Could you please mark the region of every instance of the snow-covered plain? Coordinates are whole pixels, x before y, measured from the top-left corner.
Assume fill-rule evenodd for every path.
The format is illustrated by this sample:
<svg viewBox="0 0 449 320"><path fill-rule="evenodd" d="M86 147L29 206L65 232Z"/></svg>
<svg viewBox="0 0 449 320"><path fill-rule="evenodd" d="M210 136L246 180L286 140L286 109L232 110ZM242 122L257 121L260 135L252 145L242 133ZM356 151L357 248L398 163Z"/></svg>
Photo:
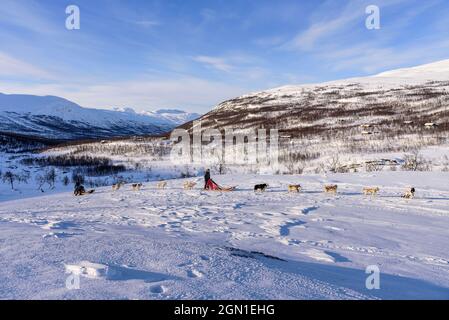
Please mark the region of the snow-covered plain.
<svg viewBox="0 0 449 320"><path fill-rule="evenodd" d="M67 192L0 203L0 298L5 299L251 299L449 299L449 173L433 172L377 172L352 174L285 176L228 175L213 177L222 185L239 185L235 192L208 192L201 190L201 179L193 191L182 190L183 180L170 180L166 190L156 190L156 183L146 183L141 191L135 192L127 185L114 193L109 187L99 188L91 195L78 198ZM380 269L380 290L367 290L365 268L376 264ZM72 290L66 288L67 272L81 274L79 288ZM338 195L326 195L321 191L324 183L336 183L340 186ZM376 198L361 195L362 186L380 186L380 193ZM417 187L417 197L411 200L401 199L400 194L409 186ZM253 184L266 182L271 186L266 193L254 194ZM300 194L287 193L287 184L299 183L304 187Z"/></svg>

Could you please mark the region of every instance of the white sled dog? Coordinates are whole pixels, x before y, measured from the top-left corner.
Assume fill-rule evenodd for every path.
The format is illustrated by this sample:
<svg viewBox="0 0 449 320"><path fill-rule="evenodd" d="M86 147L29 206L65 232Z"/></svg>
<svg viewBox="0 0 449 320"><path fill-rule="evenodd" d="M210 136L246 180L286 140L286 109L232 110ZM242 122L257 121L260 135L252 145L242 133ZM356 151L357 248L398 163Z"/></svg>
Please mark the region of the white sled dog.
<svg viewBox="0 0 449 320"><path fill-rule="evenodd" d="M132 184L132 190L135 191L140 191L141 187L142 187L142 183L136 183Z"/></svg>
<svg viewBox="0 0 449 320"><path fill-rule="evenodd" d="M410 199L414 198L415 194L415 188L413 187L409 188L402 196L402 198Z"/></svg>
<svg viewBox="0 0 449 320"><path fill-rule="evenodd" d="M380 191L379 187L367 187L363 188L363 194L366 195L378 195L376 194Z"/></svg>
<svg viewBox="0 0 449 320"><path fill-rule="evenodd" d="M191 190L196 186L196 182L191 181L188 181L184 182L183 186L185 190Z"/></svg>
<svg viewBox="0 0 449 320"><path fill-rule="evenodd" d="M112 185L112 190L115 191L119 190L124 184L123 182L119 182L117 183Z"/></svg>
<svg viewBox="0 0 449 320"><path fill-rule="evenodd" d="M337 192L337 190L338 186L336 185L325 185L324 188L324 192L327 193L331 193L336 194Z"/></svg>
<svg viewBox="0 0 449 320"><path fill-rule="evenodd" d="M167 185L167 182L165 181L161 181L157 183L157 188L160 189L165 189Z"/></svg>

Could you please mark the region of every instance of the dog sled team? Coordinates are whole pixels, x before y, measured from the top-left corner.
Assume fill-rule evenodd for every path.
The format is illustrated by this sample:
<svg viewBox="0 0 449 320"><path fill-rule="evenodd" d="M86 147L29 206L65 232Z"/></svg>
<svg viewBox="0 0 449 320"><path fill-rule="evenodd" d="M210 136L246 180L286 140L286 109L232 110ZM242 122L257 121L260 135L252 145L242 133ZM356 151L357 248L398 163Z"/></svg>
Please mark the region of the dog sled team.
<svg viewBox="0 0 449 320"><path fill-rule="evenodd" d="M221 192L234 191L237 186L229 187L225 187L218 185L215 181L211 179L210 170L206 169L204 177L204 190L211 191L223 191ZM80 196L93 193L95 190L86 191L84 187L79 183L75 185L74 196ZM381 189L378 187L364 187L362 191L364 195L376 196ZM338 185L334 184L330 184L328 185L324 185L323 191L327 194L337 194ZM415 195L415 188L410 186L401 197L407 199L412 199ZM302 186L299 184L290 184L288 187L288 193L298 193L302 190ZM262 184L256 184L253 191L257 193L261 192L265 192L269 186L266 182ZM185 181L183 185L184 190L192 190L198 183L194 181ZM133 191L140 191L143 186L143 183L132 183L131 186ZM117 191L123 187L125 183L121 181L112 185L112 190ZM158 189L164 189L168 186L166 181L159 181L156 185Z"/></svg>
<svg viewBox="0 0 449 320"><path fill-rule="evenodd" d="M380 190L380 187L363 187L362 191L364 195L369 195L373 196L377 195ZM338 185L333 184L325 185L323 189L324 193L331 194L337 194ZM411 187L406 190L404 194L401 195L401 197L406 199L410 199L414 198L415 194L415 188ZM289 184L288 187L288 192L293 193L299 193L302 189L301 185L297 184ZM254 192L264 192L268 188L268 184L258 184L254 186Z"/></svg>

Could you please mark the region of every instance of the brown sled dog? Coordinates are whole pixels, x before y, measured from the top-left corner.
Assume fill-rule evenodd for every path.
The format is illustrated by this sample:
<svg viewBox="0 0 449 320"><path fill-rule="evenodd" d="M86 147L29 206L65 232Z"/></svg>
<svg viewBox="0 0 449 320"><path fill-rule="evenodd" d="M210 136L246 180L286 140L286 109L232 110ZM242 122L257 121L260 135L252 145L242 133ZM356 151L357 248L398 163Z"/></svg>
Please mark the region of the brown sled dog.
<svg viewBox="0 0 449 320"><path fill-rule="evenodd" d="M192 181L188 181L184 182L183 186L185 190L191 190L195 187L197 183Z"/></svg>
<svg viewBox="0 0 449 320"><path fill-rule="evenodd" d="M288 191L290 192L294 192L298 193L300 192L302 188L301 185L297 184L299 185L289 185L288 187Z"/></svg>
<svg viewBox="0 0 449 320"><path fill-rule="evenodd" d="M112 190L115 191L119 190L125 183L123 182L119 182L117 183L112 185Z"/></svg>
<svg viewBox="0 0 449 320"><path fill-rule="evenodd" d="M160 189L165 189L167 185L167 182L165 181L161 181L157 183L157 188Z"/></svg>
<svg viewBox="0 0 449 320"><path fill-rule="evenodd" d="M337 190L338 186L336 185L325 185L324 187L324 191L325 193L329 193L336 194L337 192Z"/></svg>

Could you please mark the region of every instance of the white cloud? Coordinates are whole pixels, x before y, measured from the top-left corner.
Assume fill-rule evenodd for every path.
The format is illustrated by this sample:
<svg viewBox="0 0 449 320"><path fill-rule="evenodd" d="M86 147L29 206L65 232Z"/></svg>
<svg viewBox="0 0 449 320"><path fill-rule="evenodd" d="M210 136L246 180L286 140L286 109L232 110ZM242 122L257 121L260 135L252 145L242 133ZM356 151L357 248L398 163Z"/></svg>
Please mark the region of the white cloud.
<svg viewBox="0 0 449 320"><path fill-rule="evenodd" d="M33 0L24 1L8 0L2 0L0 7L0 15L2 22L23 28L36 33L42 34L46 33L51 34L55 33L57 29L63 29L63 28L49 22L45 17L47 17L48 13L44 8L42 4Z"/></svg>
<svg viewBox="0 0 449 320"><path fill-rule="evenodd" d="M22 83L0 83L0 92L42 95L54 95L66 98L86 107L106 108L119 107L132 107L140 111L175 107L190 111L205 112L211 110L213 106L225 100L248 92L250 89L235 85L235 86L223 83L210 81L192 77L183 77L174 79L145 79L119 82L62 84L42 84L26 85Z"/></svg>
<svg viewBox="0 0 449 320"><path fill-rule="evenodd" d="M441 40L434 43L429 42L424 45L419 43L399 48L391 46L387 47L378 47L368 42L338 50L332 49L325 50L317 55L332 71L350 70L357 70L367 74L371 74L402 67L428 63L440 60L447 59L447 53L449 49L449 40Z"/></svg>
<svg viewBox="0 0 449 320"><path fill-rule="evenodd" d="M222 57L215 57L202 55L194 57L193 60L213 69L224 72L228 76L232 77L234 82L236 78L238 79L246 79L252 81L259 80L267 77L269 73L268 70L263 67L265 61L257 57L239 52L234 52Z"/></svg>
<svg viewBox="0 0 449 320"><path fill-rule="evenodd" d="M32 65L26 62L22 61L7 54L0 51L0 76L26 77L31 77L41 79L49 79L54 77L47 71L38 67Z"/></svg>
<svg viewBox="0 0 449 320"><path fill-rule="evenodd" d="M158 26L161 24L157 21L153 20L140 20L136 21L133 21L133 23L137 25L145 28L149 28Z"/></svg>
<svg viewBox="0 0 449 320"><path fill-rule="evenodd" d="M211 67L220 71L228 72L233 71L234 67L228 63L225 59L217 57L205 56L197 56L193 58L193 60L209 67Z"/></svg>
<svg viewBox="0 0 449 320"><path fill-rule="evenodd" d="M299 33L292 39L283 45L281 48L297 50L310 50L315 49L315 47L320 41L330 37L340 32L359 19L363 19L363 15L365 11L362 3L353 1L349 1L347 5L340 10L337 11L340 13L336 16L332 16L335 11L328 8L323 8L314 16L314 21L319 21L313 23L305 30Z"/></svg>
<svg viewBox="0 0 449 320"><path fill-rule="evenodd" d="M355 16L343 15L335 19L311 25L307 30L299 34L293 39L284 45L285 48L291 49L308 50L312 49L317 42L323 38L329 36L333 34L353 20Z"/></svg>
<svg viewBox="0 0 449 320"><path fill-rule="evenodd" d="M282 49L292 50L309 51L319 50L323 42L328 43L338 43L346 36L348 32L355 32L351 29L359 23L359 31L366 27L364 22L366 17L365 9L367 5L372 4L367 1L354 0L350 0L341 8L329 7L330 2L326 2L312 15L313 21L306 29L296 34L292 39L281 45ZM381 8L381 15L388 7L392 7L408 0L377 0L375 4ZM415 15L411 14L409 18L405 13L398 18L406 17L410 19ZM416 8L418 13L421 9ZM425 5L426 8L431 5ZM337 15L333 14L338 11Z"/></svg>

